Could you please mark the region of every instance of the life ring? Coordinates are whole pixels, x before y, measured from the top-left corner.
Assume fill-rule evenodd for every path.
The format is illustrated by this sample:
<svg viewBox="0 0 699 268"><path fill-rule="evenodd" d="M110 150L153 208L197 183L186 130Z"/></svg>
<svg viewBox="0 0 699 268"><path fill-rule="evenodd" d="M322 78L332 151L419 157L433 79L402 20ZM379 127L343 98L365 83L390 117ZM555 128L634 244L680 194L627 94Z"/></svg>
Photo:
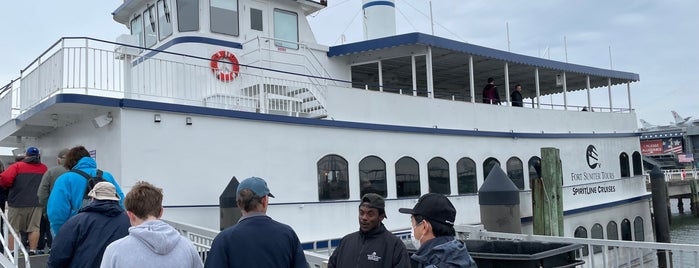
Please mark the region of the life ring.
<svg viewBox="0 0 699 268"><path fill-rule="evenodd" d="M227 51L222 50L212 55L210 65L212 71L216 77L218 79L224 82L229 82L233 80L238 76L240 67L237 59L234 54ZM232 65L232 69L229 71L221 70L219 67L219 62L223 59L228 60Z"/></svg>

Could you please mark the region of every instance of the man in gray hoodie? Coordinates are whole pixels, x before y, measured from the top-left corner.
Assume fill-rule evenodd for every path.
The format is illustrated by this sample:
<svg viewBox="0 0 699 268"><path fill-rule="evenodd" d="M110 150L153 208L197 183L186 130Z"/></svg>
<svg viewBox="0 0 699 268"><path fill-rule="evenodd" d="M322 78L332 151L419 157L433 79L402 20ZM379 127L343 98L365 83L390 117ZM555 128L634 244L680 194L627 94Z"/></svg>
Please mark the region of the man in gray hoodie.
<svg viewBox="0 0 699 268"><path fill-rule="evenodd" d="M132 226L129 230L129 235L110 244L105 251L101 264L101 268L122 267L126 268L137 267L168 267L199 268L203 267L203 263L192 243L182 236L172 227L159 219L163 212L162 203L163 197L162 190L146 182L137 182L125 197L124 204Z"/></svg>

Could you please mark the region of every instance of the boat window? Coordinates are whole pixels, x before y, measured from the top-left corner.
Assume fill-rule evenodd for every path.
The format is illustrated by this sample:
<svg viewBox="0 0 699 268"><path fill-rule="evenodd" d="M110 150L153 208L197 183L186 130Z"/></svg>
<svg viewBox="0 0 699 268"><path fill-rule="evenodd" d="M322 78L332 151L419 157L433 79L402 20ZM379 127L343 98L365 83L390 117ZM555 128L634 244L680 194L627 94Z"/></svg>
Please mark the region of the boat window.
<svg viewBox="0 0 699 268"><path fill-rule="evenodd" d="M138 41L138 45L139 47L143 47L144 46L143 35L143 28L142 17L138 16L132 20L131 23L131 35L137 37Z"/></svg>
<svg viewBox="0 0 699 268"><path fill-rule="evenodd" d="M177 6L177 16L178 28L179 32L198 31L199 29L199 0L176 0Z"/></svg>
<svg viewBox="0 0 699 268"><path fill-rule="evenodd" d="M158 0L158 6L157 10L158 14L158 18L159 40L162 40L172 34L172 25L170 9L170 4L168 0Z"/></svg>
<svg viewBox="0 0 699 268"><path fill-rule="evenodd" d="M634 220L634 231L635 241L644 241L645 239L644 228L643 219L639 216L637 216Z"/></svg>
<svg viewBox="0 0 699 268"><path fill-rule="evenodd" d="M638 151L636 151L632 154L632 158L634 173L635 177L637 175L642 175L643 173L641 155Z"/></svg>
<svg viewBox="0 0 699 268"><path fill-rule="evenodd" d="M622 179L624 177L630 177L629 157L628 156L625 152L622 152L619 157L620 167L621 175Z"/></svg>
<svg viewBox="0 0 699 268"><path fill-rule="evenodd" d="M252 30L263 31L263 17L262 10L253 8L250 8L250 22L251 28Z"/></svg>
<svg viewBox="0 0 699 268"><path fill-rule="evenodd" d="M151 6L145 10L143 14L144 38L146 47L151 47L158 41L157 35L157 31L155 17L155 6Z"/></svg>
<svg viewBox="0 0 699 268"><path fill-rule="evenodd" d="M524 188L523 166L522 162L519 158L515 157L511 157L507 162L507 175L518 188L518 189L523 190Z"/></svg>
<svg viewBox="0 0 699 268"><path fill-rule="evenodd" d="M360 197L367 193L376 193L385 197L387 197L387 189L386 166L385 162L381 158L374 156L367 156L359 162L360 193Z"/></svg>
<svg viewBox="0 0 699 268"><path fill-rule="evenodd" d="M420 184L419 169L418 162L412 158L406 156L398 160L395 165L397 194L397 198L406 197L418 197L421 193L420 188Z"/></svg>
<svg viewBox="0 0 699 268"><path fill-rule="evenodd" d="M458 181L457 179L458 193L460 194L477 193L477 180L476 165L474 161L467 157L465 157L460 159L457 163L457 171Z"/></svg>
<svg viewBox="0 0 699 268"><path fill-rule="evenodd" d="M596 239L604 239L603 228L601 224L597 223L593 225L593 227L591 229L591 238ZM602 250L602 246L593 246L593 253L600 253Z"/></svg>
<svg viewBox="0 0 699 268"><path fill-rule="evenodd" d="M284 10L276 9L274 11L274 30L275 46L280 47L294 49L298 49L299 36L298 31L298 16L296 13Z"/></svg>
<svg viewBox="0 0 699 268"><path fill-rule="evenodd" d="M574 237L577 238L587 238L588 236L586 228L582 226L580 226L576 228L574 232ZM583 256L588 256L589 254L589 250L587 246L586 246L582 248ZM580 257L579 255L579 251L576 251L576 257Z"/></svg>
<svg viewBox="0 0 699 268"><path fill-rule="evenodd" d="M235 36L238 36L239 32L238 19L238 0L210 0L210 28L211 32Z"/></svg>
<svg viewBox="0 0 699 268"><path fill-rule="evenodd" d="M497 159L490 157L491 158L487 158L483 163L484 180L486 179L492 169L497 165L499 169L500 163Z"/></svg>
<svg viewBox="0 0 699 268"><path fill-rule="evenodd" d="M331 155L327 155L320 159L317 164L318 170L318 187L319 201L330 200L349 199L348 167L348 162L343 158L335 154Z"/></svg>
<svg viewBox="0 0 699 268"><path fill-rule="evenodd" d="M451 193L450 188L449 163L444 159L439 157L436 157L428 162L428 185L429 187L428 192L433 193L438 193L448 195Z"/></svg>
<svg viewBox="0 0 699 268"><path fill-rule="evenodd" d="M538 156L534 156L529 159L528 163L529 175L529 182L530 180L529 188L533 190L533 185L535 184L535 180L541 178L541 160Z"/></svg>
<svg viewBox="0 0 699 268"><path fill-rule="evenodd" d="M619 240L618 226L617 226L616 222L612 221L610 221L607 225L606 229L607 233L607 239L610 240ZM611 246L610 245L609 249L615 248Z"/></svg>
<svg viewBox="0 0 699 268"><path fill-rule="evenodd" d="M629 220L628 219L624 219L621 223L621 239L627 241L632 241L631 226L631 224Z"/></svg>
<svg viewBox="0 0 699 268"><path fill-rule="evenodd" d="M355 88L366 89L378 91L379 89L379 64L380 63L376 62L369 63L351 66L351 73L352 87Z"/></svg>

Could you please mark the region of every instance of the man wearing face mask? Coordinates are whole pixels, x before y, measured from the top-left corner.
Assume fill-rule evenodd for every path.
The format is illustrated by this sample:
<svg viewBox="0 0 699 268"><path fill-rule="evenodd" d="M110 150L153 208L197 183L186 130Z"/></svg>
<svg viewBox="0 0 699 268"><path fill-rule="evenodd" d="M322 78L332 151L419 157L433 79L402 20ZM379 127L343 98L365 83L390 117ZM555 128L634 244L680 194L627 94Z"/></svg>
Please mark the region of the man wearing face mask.
<svg viewBox="0 0 699 268"><path fill-rule="evenodd" d="M360 230L356 232L349 234L342 238L338 247L329 258L328 268L357 267L391 267L410 268L410 261L405 246L400 239L387 230L381 221L386 218L385 209L385 201L383 197L374 193L368 193L363 196L359 208L359 220Z"/></svg>
<svg viewBox="0 0 699 268"><path fill-rule="evenodd" d="M413 245L418 249L416 253L411 256L412 260L418 263L418 267L478 267L469 254L465 245L463 242L455 239L455 231L453 226L455 221L456 211L451 202L443 195L432 193L428 193L419 198L418 202L412 209L406 208L400 208L398 212L406 214L411 214L412 236Z"/></svg>

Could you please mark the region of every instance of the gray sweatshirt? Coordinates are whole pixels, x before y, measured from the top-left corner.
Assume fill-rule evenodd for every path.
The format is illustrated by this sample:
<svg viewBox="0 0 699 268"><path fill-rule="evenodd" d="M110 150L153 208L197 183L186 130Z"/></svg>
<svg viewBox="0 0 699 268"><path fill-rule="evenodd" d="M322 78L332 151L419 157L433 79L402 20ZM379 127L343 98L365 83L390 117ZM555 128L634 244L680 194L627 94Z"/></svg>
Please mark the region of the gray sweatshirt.
<svg viewBox="0 0 699 268"><path fill-rule="evenodd" d="M147 221L140 225L129 228L129 235L110 244L106 249L100 267L104 268L119 267L129 268L136 267L169 267L200 268L204 266L201 258L190 241L180 235L174 228L159 220L154 221Z"/></svg>

